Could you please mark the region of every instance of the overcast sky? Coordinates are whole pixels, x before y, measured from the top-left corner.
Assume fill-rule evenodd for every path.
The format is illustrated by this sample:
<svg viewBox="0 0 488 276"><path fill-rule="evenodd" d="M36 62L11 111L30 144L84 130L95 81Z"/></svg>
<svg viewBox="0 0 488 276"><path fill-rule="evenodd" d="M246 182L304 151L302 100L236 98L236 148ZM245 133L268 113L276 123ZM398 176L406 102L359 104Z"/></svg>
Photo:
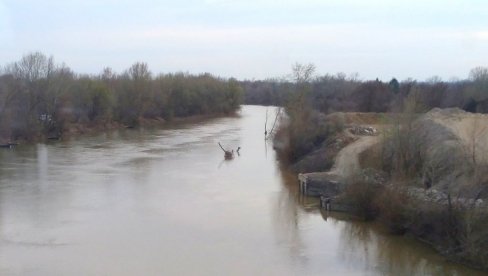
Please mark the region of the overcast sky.
<svg viewBox="0 0 488 276"><path fill-rule="evenodd" d="M289 73L294 62L315 63L318 74L344 72L348 74L358 72L361 79L373 79L377 77L384 80L413 78L423 80L435 75L447 80L453 77L466 78L471 68L478 66L488 66L488 1L484 0L401 0L397 1L375 0L290 0L286 1L268 0L206 0L200 1L97 0L0 0L0 66L19 59L24 54L37 50L55 57L56 62L64 62L78 73L98 73L107 65L120 73L136 61L146 61L154 73L182 71L193 73L209 72L216 75L241 79L260 79L283 76Z"/></svg>

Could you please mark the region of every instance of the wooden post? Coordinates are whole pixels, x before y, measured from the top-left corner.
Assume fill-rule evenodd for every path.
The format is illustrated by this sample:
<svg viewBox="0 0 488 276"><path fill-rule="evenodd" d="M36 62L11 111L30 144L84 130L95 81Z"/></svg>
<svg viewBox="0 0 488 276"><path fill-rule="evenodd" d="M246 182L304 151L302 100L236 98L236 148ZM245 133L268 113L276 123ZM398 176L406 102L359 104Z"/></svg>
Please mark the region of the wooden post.
<svg viewBox="0 0 488 276"><path fill-rule="evenodd" d="M328 211L330 211L331 207L331 199L329 197L321 196L320 199L320 207L327 210Z"/></svg>

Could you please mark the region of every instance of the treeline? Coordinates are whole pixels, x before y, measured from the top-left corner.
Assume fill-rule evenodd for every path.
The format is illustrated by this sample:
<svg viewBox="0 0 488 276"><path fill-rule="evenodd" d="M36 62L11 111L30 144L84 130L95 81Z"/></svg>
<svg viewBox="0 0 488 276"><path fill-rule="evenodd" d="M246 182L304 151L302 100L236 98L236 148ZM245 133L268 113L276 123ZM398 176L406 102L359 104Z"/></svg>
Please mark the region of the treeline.
<svg viewBox="0 0 488 276"><path fill-rule="evenodd" d="M288 160L295 162L318 147L330 136L338 130L338 126L328 124L323 118L325 114L336 112L364 112L423 113L437 107L442 108L457 107L470 112L488 113L488 67L478 67L471 70L468 79L448 82L444 82L440 78L434 77L427 81L421 82L413 80L407 80L400 82L394 78L388 82L384 82L377 80L361 81L355 76L348 77L344 74L318 76L314 76L315 68L314 64L295 64L292 68L292 74L290 80L272 80L256 82L240 82L245 92L245 102L249 104L280 105L286 108L289 120L289 126L280 133L288 138L289 142L286 155Z"/></svg>
<svg viewBox="0 0 488 276"><path fill-rule="evenodd" d="M153 75L146 63L137 62L121 74L114 73L110 68L105 68L100 75L85 75L77 74L64 64L56 64L53 58L37 52L24 56L18 61L4 66L0 71L0 141L30 140L42 137L59 137L71 125L99 125L117 123L132 127L147 119L159 119L170 120L174 117L182 117L207 114L230 114L240 107L242 99L242 90L237 81L233 79L228 80L215 77L209 74L193 75L182 73Z"/></svg>
<svg viewBox="0 0 488 276"><path fill-rule="evenodd" d="M286 80L274 79L259 81L241 81L240 83L243 88L244 92L244 102L251 105L280 106L284 106L287 102L289 98L293 91L294 87L292 83Z"/></svg>
<svg viewBox="0 0 488 276"><path fill-rule="evenodd" d="M354 76L348 77L344 74L317 76L307 80L307 101L309 106L322 113L341 112L401 112L407 99L412 100L424 111L437 107L442 108L457 107L470 112L488 113L488 68L479 67L471 70L469 79L446 82L437 77L422 82L410 79L401 82L394 78L388 82L383 82L378 80L360 81ZM287 106L294 100L293 95L297 93L296 80L277 80L273 79L264 81L246 81L240 82L245 92L245 103L247 104Z"/></svg>

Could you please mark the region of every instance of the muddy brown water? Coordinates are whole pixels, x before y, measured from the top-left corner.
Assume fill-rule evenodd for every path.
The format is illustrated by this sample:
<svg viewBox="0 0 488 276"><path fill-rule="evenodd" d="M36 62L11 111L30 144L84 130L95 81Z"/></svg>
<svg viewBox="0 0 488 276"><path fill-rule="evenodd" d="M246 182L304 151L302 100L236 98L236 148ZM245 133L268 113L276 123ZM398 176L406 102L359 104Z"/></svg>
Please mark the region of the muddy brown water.
<svg viewBox="0 0 488 276"><path fill-rule="evenodd" d="M340 214L325 214L317 209L315 200L297 195L296 177L281 169L271 145L263 140L265 107L244 106L239 116L180 125L165 129L118 131L48 144L41 144L0 151L0 275L477 275L482 273L448 262L424 245L409 238L388 235L373 224L356 221ZM229 161L224 160L218 141L230 149L242 148L241 155Z"/></svg>

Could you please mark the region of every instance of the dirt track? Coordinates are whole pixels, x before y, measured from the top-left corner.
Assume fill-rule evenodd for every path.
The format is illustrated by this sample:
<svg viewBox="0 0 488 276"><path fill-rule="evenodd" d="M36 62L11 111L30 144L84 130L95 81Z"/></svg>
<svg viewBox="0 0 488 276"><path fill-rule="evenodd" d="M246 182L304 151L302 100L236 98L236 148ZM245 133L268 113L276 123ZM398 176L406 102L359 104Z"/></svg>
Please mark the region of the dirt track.
<svg viewBox="0 0 488 276"><path fill-rule="evenodd" d="M352 175L360 169L359 160L358 158L359 154L368 148L379 142L380 136L361 136L358 140L350 144L341 150L338 154L335 159L335 163L333 167L330 172L331 173L343 178L346 178Z"/></svg>
<svg viewBox="0 0 488 276"><path fill-rule="evenodd" d="M420 119L424 121L423 127L427 128L431 135L441 138L440 142L446 133L439 130L443 129L455 135L458 144L465 151L470 151L475 152L476 160L488 162L488 115L484 114L474 114L466 112L456 108L449 109L434 109L423 115ZM352 136L358 140L341 149L335 158L334 165L328 174L335 175L342 178L347 177L352 175L360 170L359 158L359 154L380 141L382 135L376 136L371 136L353 135L349 130L344 132L348 136ZM339 119L349 124L356 125L372 125L381 131L387 127L387 114L351 113L334 113L328 116L331 119ZM442 128L434 128L430 121ZM440 145L434 143L429 147L436 147Z"/></svg>

